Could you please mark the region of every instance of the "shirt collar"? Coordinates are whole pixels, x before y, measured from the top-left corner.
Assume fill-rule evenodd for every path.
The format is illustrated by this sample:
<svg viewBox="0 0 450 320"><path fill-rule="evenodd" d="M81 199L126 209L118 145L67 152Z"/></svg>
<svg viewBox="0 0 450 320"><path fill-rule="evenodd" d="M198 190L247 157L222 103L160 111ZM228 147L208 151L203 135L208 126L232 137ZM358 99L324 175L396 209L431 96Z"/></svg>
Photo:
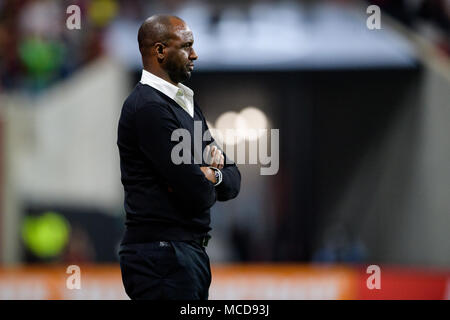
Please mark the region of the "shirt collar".
<svg viewBox="0 0 450 320"><path fill-rule="evenodd" d="M183 95L183 93L191 98L192 98L194 94L193 90L186 86L180 83L176 86L165 80L143 69L140 83L148 85L158 90L166 95L171 98L175 100L177 96Z"/></svg>

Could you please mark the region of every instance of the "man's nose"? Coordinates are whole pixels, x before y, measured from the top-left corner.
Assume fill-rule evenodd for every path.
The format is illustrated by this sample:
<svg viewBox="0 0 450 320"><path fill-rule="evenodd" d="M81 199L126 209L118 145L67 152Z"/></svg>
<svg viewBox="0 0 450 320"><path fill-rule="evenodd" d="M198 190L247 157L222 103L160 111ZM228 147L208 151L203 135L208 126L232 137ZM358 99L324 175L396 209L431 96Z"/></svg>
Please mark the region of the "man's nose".
<svg viewBox="0 0 450 320"><path fill-rule="evenodd" d="M194 49L192 48L189 58L191 60L196 60L198 57Z"/></svg>

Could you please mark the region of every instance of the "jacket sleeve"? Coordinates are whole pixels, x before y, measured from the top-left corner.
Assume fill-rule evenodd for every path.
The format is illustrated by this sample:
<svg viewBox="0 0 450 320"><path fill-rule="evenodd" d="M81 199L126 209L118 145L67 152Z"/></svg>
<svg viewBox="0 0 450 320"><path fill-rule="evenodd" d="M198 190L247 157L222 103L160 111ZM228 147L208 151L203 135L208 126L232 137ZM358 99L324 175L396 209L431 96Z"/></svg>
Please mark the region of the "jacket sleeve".
<svg viewBox="0 0 450 320"><path fill-rule="evenodd" d="M216 193L214 185L205 177L198 164L195 164L192 155L190 164L181 163L177 165L173 163L171 157L172 149L179 143L176 141L171 141L172 132L180 127L178 123L173 115L166 106L157 104L149 104L139 109L136 113L136 128L139 147L154 167L157 172L163 177L171 188L187 203L192 204L194 210L203 211L210 208L216 201Z"/></svg>
<svg viewBox="0 0 450 320"><path fill-rule="evenodd" d="M222 152L225 161L224 166L221 170L223 178L222 182L216 187L218 201L225 201L230 200L234 198L238 195L240 191L241 179L241 175L239 170L235 163L230 159L226 155L223 151L217 144L211 134L211 143L208 144L212 147L214 145L218 147ZM203 124L208 131L209 129L204 117L203 118Z"/></svg>

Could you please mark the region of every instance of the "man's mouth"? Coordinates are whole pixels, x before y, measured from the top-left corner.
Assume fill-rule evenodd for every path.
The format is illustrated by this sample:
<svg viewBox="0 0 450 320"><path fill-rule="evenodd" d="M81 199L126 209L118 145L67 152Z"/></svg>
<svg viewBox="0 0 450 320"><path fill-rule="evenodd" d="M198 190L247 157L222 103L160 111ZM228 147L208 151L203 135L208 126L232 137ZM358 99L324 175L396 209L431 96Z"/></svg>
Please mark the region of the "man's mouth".
<svg viewBox="0 0 450 320"><path fill-rule="evenodd" d="M188 67L189 71L193 71L194 69L194 64L189 64Z"/></svg>

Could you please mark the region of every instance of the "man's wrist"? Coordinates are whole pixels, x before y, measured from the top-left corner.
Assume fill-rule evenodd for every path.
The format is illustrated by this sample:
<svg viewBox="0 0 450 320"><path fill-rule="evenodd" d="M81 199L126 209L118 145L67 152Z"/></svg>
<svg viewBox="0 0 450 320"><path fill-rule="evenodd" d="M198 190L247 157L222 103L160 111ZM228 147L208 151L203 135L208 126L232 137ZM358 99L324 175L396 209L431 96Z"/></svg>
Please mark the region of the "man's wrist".
<svg viewBox="0 0 450 320"><path fill-rule="evenodd" d="M210 166L208 167L213 170L215 175L216 180L216 184L215 182L214 186L218 186L222 181L223 179L223 175L221 171L220 170L220 169Z"/></svg>

